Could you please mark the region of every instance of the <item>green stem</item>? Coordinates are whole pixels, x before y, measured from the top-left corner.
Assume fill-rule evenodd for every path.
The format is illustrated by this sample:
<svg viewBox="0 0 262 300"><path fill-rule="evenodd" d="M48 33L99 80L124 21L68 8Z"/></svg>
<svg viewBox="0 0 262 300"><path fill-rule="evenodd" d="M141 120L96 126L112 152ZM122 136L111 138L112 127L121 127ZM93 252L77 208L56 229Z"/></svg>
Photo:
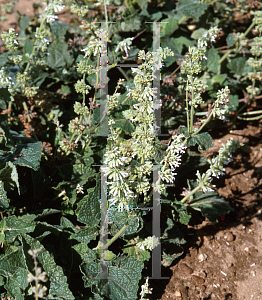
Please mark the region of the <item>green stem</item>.
<svg viewBox="0 0 262 300"><path fill-rule="evenodd" d="M181 203L183 203L190 197L200 189L200 186L198 186L195 188L181 200Z"/></svg>
<svg viewBox="0 0 262 300"><path fill-rule="evenodd" d="M187 83L186 96L186 107L187 119L187 123L188 133L190 129L189 126L190 128L189 121L189 113L188 98L188 81L187 79Z"/></svg>
<svg viewBox="0 0 262 300"><path fill-rule="evenodd" d="M128 226L127 224L123 226L117 234L106 243L106 245L105 245L100 248L101 250L105 250L108 249L109 246L117 239L122 235L129 226L129 224Z"/></svg>
<svg viewBox="0 0 262 300"><path fill-rule="evenodd" d="M210 120L212 116L212 112L210 112L210 114L206 120L197 131L192 134L192 136L198 134Z"/></svg>
<svg viewBox="0 0 262 300"><path fill-rule="evenodd" d="M235 45L236 42L239 42L246 37L247 34L249 33L256 23L254 20L245 32L239 39L235 41L233 45ZM224 55L219 61L218 64L221 64L228 56L234 49L230 49L232 50L228 50Z"/></svg>
<svg viewBox="0 0 262 300"><path fill-rule="evenodd" d="M106 0L104 0L104 4L105 16L107 31L106 30L107 34L109 32L108 29L108 18L107 11Z"/></svg>
<svg viewBox="0 0 262 300"><path fill-rule="evenodd" d="M259 116L247 118L244 118L240 116L237 116L237 118L243 120L247 121L258 120L262 118L262 115L259 115Z"/></svg>
<svg viewBox="0 0 262 300"><path fill-rule="evenodd" d="M192 87L191 92L192 93L191 98L191 106L190 121L190 129L189 133L191 134L193 130L193 119L194 109L193 105L194 99L193 81L193 77L191 73L191 83Z"/></svg>

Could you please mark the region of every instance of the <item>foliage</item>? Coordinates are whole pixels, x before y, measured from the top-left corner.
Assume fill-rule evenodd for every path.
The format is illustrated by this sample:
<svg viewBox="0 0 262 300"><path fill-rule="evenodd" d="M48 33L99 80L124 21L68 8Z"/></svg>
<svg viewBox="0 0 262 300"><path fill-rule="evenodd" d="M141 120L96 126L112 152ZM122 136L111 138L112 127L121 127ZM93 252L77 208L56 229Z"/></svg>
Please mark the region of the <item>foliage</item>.
<svg viewBox="0 0 262 300"><path fill-rule="evenodd" d="M232 209L228 202L216 193L212 180L221 176L232 159L232 153L240 146L239 142L229 140L211 160L202 155L213 146L212 132L204 129L218 127L229 118L233 123L251 113L242 111L258 97L261 91L261 16L260 3L249 1L213 1L181 0L174 2L129 0L99 1L71 1L53 0L34 8L35 18L21 15L19 21L19 35L12 27L1 35L6 51L0 54L0 197L1 217L0 292L2 298L19 299L43 298L52 299L132 299L151 297L148 282L143 280L151 261L151 252L160 246L162 253L161 266L170 266L183 252L184 238L181 228L188 225L198 211L214 224L220 215L229 213ZM161 194L161 232L159 236L152 233L153 223L151 211L159 208ZM241 33L233 30L231 21L239 13L247 17ZM71 14L70 23L60 22L58 16L64 8ZM155 85L160 79L161 69L162 95ZM161 128L156 116L161 107ZM153 38L153 32L155 40L161 37L160 48ZM133 64L131 68L123 68L124 63ZM165 141L159 132L169 136Z"/></svg>

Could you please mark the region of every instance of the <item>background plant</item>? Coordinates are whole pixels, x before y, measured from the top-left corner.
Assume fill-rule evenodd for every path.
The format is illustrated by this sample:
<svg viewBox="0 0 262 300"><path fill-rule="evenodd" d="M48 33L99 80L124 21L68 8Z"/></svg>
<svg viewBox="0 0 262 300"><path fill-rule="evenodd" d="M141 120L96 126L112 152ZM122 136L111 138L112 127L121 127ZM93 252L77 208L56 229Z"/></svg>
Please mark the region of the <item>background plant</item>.
<svg viewBox="0 0 262 300"><path fill-rule="evenodd" d="M34 251L41 249L36 259L49 280L45 282L48 298L65 299L135 299L140 298L138 288L144 283L145 267L150 265L151 251L160 241L152 235L152 219L150 211L132 210L137 207L152 206L153 189L161 193L161 230L162 266L170 266L183 252L183 244L187 243L180 229L189 223L196 210L213 222L222 214L227 213L233 208L213 190L212 178L220 176L239 144L230 141L220 149L218 155L209 161L200 154L213 146L211 135L203 130L218 124L222 127L224 118L237 122L235 118L259 96L259 38L245 42L256 29L260 35L260 12L251 13L253 8L246 2L218 2L181 0L173 3L128 1L111 3L75 1L66 3L57 0L43 4L34 20L22 15L19 20L20 32L18 36L12 29L2 35L7 51L1 54L0 124L1 132L0 183L2 220L0 225L2 249L0 260L1 280L1 296L21 300L31 296L27 277L33 268L28 250ZM100 180L101 164L107 176L109 239L105 245L99 241L101 184ZM152 86L153 75L161 68L162 75L162 122L161 131L172 135L167 142L158 136L158 129L155 125L154 111L159 107L154 104L156 92ZM108 55L108 92L106 109L101 119L99 107L101 108L100 53L106 50ZM153 53L152 40L152 25L144 22L161 21L161 48ZM69 24L59 22L56 13L62 9L65 3L77 17ZM243 33L234 33L230 19L238 12L249 20L243 26ZM105 137L99 135L100 124L108 117L109 136ZM101 262L108 268L109 280L98 279ZM116 64L138 62L137 68L124 69ZM152 182L154 164L160 168L158 181ZM240 98L249 94L250 101L244 106ZM105 22L106 30L101 29L100 21ZM105 50L104 40L109 44Z"/></svg>

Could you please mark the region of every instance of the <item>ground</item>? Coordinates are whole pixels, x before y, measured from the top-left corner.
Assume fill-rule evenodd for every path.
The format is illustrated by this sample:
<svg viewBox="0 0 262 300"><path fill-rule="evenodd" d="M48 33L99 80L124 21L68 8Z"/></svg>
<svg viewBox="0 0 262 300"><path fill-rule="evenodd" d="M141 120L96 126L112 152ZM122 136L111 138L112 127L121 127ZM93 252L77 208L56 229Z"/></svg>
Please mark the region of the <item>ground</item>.
<svg viewBox="0 0 262 300"><path fill-rule="evenodd" d="M219 220L215 225L205 220L201 223L189 225L185 238L188 242L185 247L185 253L171 267L164 270L162 276L170 277L170 280L151 280L150 285L153 289L154 300L190 300L199 299L206 300L210 299L219 300L262 300L262 194L262 154L261 133L262 121L256 121L250 122L237 120L231 128L224 128L217 136L214 141L214 147L204 154L210 157L229 139L238 140L244 144L238 152L233 162L227 167L225 176L216 183L218 193L227 199L235 210ZM16 9L22 14L33 15L32 0L20 0L11 14L7 14L8 19L0 24L0 32L11 27L16 28L17 24ZM67 13L62 11L60 17L61 21L67 22ZM254 108L259 109L259 103L254 103Z"/></svg>
<svg viewBox="0 0 262 300"><path fill-rule="evenodd" d="M218 150L222 143L226 143L228 139L238 140L244 143L233 162L226 169L226 176L216 184L218 193L229 201L235 210L221 219L214 225L206 220L201 223L191 226L186 240L190 241L183 256L178 259L175 265L170 268L172 276L165 288L161 300L180 300L209 299L226 300L230 299L247 300L262 300L262 207L261 186L262 164L261 131L262 121L253 123L247 122L238 122L237 128L243 128L234 130L220 138L214 140L214 147L208 151L210 155Z"/></svg>

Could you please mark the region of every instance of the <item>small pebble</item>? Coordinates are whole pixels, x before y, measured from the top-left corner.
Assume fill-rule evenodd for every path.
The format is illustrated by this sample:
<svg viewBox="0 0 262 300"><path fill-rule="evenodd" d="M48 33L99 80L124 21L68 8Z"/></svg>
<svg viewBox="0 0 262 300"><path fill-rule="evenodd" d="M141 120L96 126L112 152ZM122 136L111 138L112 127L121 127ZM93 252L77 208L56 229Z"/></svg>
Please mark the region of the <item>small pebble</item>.
<svg viewBox="0 0 262 300"><path fill-rule="evenodd" d="M193 269L188 266L184 263L181 263L179 267L180 270L187 274L192 274L193 273Z"/></svg>
<svg viewBox="0 0 262 300"><path fill-rule="evenodd" d="M182 295L180 291L175 291L174 296L177 297L181 297Z"/></svg>
<svg viewBox="0 0 262 300"><path fill-rule="evenodd" d="M234 240L234 235L230 232L229 232L225 235L224 239L225 238L227 242L230 242Z"/></svg>
<svg viewBox="0 0 262 300"><path fill-rule="evenodd" d="M207 259L208 256L205 254L199 254L198 256L198 260L201 262Z"/></svg>
<svg viewBox="0 0 262 300"><path fill-rule="evenodd" d="M194 275L192 275L192 278L197 285L203 285L205 282L206 281L202 278L198 276Z"/></svg>

